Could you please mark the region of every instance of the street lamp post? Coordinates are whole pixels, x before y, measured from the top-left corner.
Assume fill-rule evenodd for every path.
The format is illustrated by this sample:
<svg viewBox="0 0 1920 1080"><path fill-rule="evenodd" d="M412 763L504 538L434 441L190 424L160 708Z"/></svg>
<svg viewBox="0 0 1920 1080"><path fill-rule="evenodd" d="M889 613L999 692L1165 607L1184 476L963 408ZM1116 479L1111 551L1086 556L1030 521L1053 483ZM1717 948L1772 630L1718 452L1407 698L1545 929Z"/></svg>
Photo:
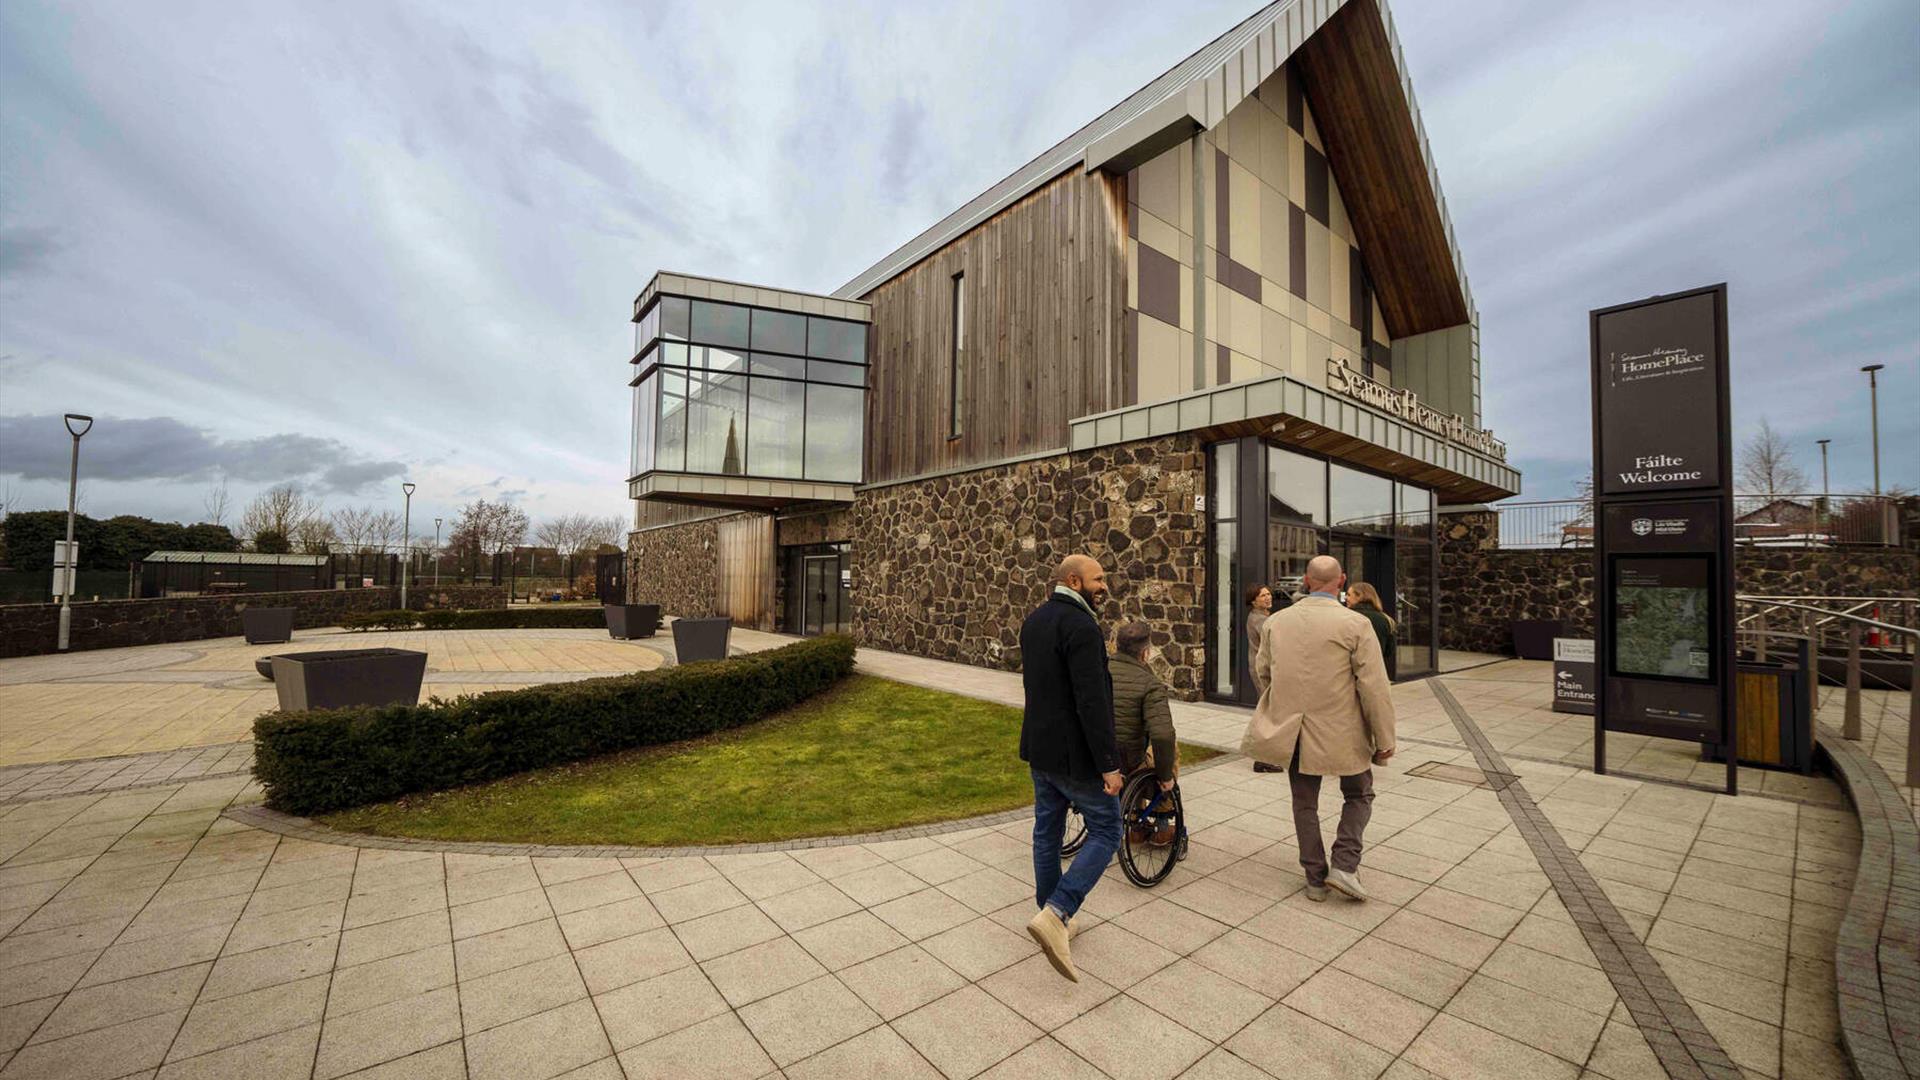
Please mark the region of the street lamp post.
<svg viewBox="0 0 1920 1080"><path fill-rule="evenodd" d="M443 518L436 516L435 521L436 530L434 546L435 562L433 583L436 590L439 584L440 564L440 535Z"/></svg>
<svg viewBox="0 0 1920 1080"><path fill-rule="evenodd" d="M405 499L403 511L403 557L401 569L400 596L400 607L403 611L408 610L408 566L410 562L410 498L416 487L413 482L403 482L402 486Z"/></svg>
<svg viewBox="0 0 1920 1080"><path fill-rule="evenodd" d="M1873 473L1873 492L1877 495L1881 493L1880 478L1880 461L1877 416L1877 371L1883 369L1885 365L1877 363L1863 366L1861 370L1869 375L1870 389L1870 404L1872 436Z"/></svg>
<svg viewBox="0 0 1920 1080"><path fill-rule="evenodd" d="M75 518L77 497L77 463L80 440L89 430L94 420L89 416L78 414L65 414L64 422L72 438L70 470L69 500L66 524L66 538L60 585L61 603L58 619L57 650L63 652L69 650L71 619L70 599L77 574L77 561L74 550Z"/></svg>
<svg viewBox="0 0 1920 1080"><path fill-rule="evenodd" d="M1830 484L1828 470L1828 449L1831 439L1824 438L1816 440L1820 447L1822 458L1822 493L1819 505L1820 524L1824 534L1830 521ZM1829 541L1832 537L1826 536Z"/></svg>

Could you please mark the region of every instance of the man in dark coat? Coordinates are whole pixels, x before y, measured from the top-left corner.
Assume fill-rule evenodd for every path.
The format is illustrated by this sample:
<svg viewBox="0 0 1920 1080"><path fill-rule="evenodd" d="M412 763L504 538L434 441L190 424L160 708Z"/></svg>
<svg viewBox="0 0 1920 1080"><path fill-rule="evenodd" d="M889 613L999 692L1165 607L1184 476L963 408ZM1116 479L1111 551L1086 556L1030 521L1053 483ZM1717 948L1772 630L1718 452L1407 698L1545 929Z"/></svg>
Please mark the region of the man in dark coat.
<svg viewBox="0 0 1920 1080"><path fill-rule="evenodd" d="M1108 670L1104 636L1094 612L1107 592L1103 567L1088 555L1072 555L1059 564L1051 596L1026 618L1020 635L1025 701L1019 756L1030 765L1035 793L1034 859L1038 910L1027 929L1062 976L1079 981L1068 950L1069 923L1104 871L1120 842L1119 794L1123 779L1114 737L1112 681ZM1064 829L1069 806L1079 811L1087 827L1087 840L1063 875L1060 864Z"/></svg>

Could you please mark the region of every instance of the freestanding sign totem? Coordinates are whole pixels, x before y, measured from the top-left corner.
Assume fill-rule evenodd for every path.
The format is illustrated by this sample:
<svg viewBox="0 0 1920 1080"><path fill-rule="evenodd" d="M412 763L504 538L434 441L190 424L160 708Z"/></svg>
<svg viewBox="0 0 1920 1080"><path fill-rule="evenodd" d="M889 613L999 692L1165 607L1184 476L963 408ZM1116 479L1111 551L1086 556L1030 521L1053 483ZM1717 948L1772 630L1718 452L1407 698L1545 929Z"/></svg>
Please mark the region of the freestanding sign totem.
<svg viewBox="0 0 1920 1080"><path fill-rule="evenodd" d="M1590 313L1596 518L1596 641L1595 773L1606 773L1606 732L1613 731L1688 740L1732 749L1734 739L1733 532L1726 287L1722 284L1596 310ZM1726 791L1737 791L1736 754L1727 752Z"/></svg>

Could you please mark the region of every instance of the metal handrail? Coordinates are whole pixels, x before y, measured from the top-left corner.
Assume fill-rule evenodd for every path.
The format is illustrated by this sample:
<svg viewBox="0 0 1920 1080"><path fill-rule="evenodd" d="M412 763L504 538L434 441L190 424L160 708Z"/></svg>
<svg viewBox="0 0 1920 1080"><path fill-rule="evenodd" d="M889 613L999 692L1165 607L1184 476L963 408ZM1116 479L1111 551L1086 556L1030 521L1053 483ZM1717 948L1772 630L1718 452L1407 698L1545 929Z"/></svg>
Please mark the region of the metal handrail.
<svg viewBox="0 0 1920 1080"><path fill-rule="evenodd" d="M1842 737L1857 742L1861 737L1861 663L1861 627L1913 637L1916 644L1909 676L1909 710L1905 785L1920 788L1920 628L1909 627L1791 600L1736 595L1736 603L1761 604L1768 610L1784 608L1821 615L1821 623L1837 620L1844 622L1847 629L1846 693ZM1747 632L1759 635L1764 656L1767 630L1763 624L1758 630ZM1809 673L1817 687L1818 672ZM1858 598L1837 598L1851 601Z"/></svg>

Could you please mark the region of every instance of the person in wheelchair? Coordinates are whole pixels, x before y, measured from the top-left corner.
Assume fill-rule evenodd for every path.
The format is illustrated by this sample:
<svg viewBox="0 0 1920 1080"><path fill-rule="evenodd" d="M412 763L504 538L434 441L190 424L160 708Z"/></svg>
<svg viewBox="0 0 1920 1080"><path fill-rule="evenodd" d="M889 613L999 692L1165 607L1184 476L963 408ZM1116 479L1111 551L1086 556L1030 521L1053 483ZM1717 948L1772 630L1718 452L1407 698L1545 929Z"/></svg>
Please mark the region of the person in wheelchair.
<svg viewBox="0 0 1920 1080"><path fill-rule="evenodd" d="M1147 623L1135 621L1121 626L1115 633L1115 651L1109 667L1113 687L1114 731L1123 773L1130 776L1141 768L1152 767L1159 782L1159 799L1152 811L1157 815L1169 814L1158 828L1151 829L1143 823L1132 826L1130 840L1162 846L1174 842L1176 830L1167 793L1174 789L1177 772L1177 742L1166 688L1147 663L1151 654L1151 632Z"/></svg>

